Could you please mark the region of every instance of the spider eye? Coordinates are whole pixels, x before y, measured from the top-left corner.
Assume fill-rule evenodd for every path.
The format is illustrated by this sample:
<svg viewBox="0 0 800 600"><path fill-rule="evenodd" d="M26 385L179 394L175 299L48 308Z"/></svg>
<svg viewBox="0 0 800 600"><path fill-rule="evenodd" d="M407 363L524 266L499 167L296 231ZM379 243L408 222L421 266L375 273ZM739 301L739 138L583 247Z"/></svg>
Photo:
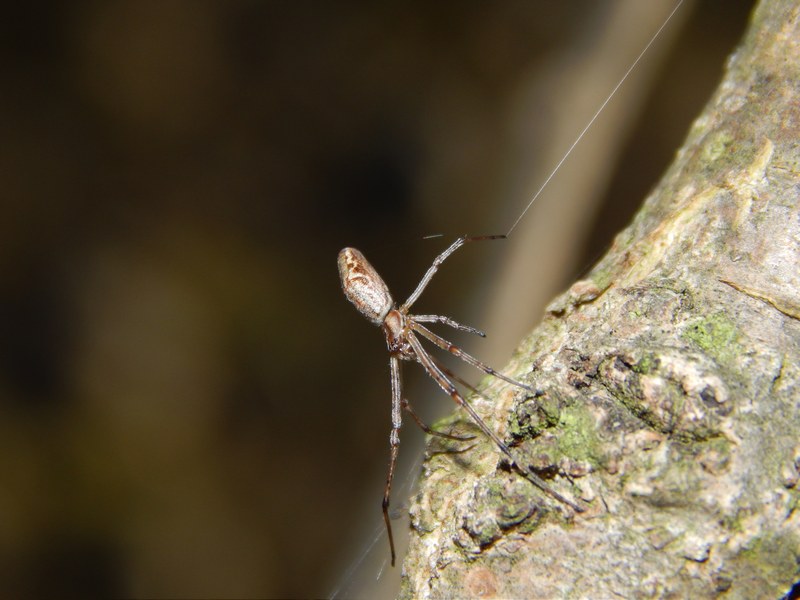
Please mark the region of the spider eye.
<svg viewBox="0 0 800 600"><path fill-rule="evenodd" d="M375 269L369 263L360 251L353 248L345 248L338 254L338 265L342 287L347 298L356 308L363 315L375 324L380 325L394 303L387 286Z"/></svg>

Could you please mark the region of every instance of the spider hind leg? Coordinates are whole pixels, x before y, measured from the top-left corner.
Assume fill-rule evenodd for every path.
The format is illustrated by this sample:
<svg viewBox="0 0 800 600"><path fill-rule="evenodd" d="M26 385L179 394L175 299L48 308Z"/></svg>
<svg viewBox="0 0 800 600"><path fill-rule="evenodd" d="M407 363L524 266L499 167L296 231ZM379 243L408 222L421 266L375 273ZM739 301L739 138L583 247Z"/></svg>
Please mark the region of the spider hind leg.
<svg viewBox="0 0 800 600"><path fill-rule="evenodd" d="M415 413L406 399L402 399L402 403L403 407L411 416L420 428L426 433L435 436L456 441L470 441L476 438L474 435L460 436L455 435L438 431L429 426Z"/></svg>

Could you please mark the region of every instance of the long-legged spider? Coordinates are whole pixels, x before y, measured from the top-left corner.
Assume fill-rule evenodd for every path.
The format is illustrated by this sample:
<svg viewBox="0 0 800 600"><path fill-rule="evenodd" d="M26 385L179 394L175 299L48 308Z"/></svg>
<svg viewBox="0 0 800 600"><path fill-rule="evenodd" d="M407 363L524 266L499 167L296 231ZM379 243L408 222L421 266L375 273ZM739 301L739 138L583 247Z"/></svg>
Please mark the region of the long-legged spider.
<svg viewBox="0 0 800 600"><path fill-rule="evenodd" d="M442 323L451 327L486 337L483 332L440 315L413 315L408 312L446 259L466 242L505 238L504 234L474 237L460 237L435 259L409 298L398 309L385 283L361 252L353 248L345 248L338 254L338 266L344 293L359 312L376 325L382 326L390 355L390 365L392 396L392 427L390 435L390 461L382 504L383 516L387 530L391 553L391 565L395 565L395 550L389 514L390 494L399 448L399 430L401 426L403 409L407 410L419 426L427 433L456 440L467 439L436 431L424 424L414 412L402 394L401 360L418 362L432 379L460 406L464 408L479 428L494 442L516 471L542 490L580 513L583 509L554 490L532 471L521 467L506 444L484 422L457 389L452 380L464 383L429 354L422 345L418 335L482 371L536 395L536 391L524 384L506 376L473 357L427 328L421 323Z"/></svg>

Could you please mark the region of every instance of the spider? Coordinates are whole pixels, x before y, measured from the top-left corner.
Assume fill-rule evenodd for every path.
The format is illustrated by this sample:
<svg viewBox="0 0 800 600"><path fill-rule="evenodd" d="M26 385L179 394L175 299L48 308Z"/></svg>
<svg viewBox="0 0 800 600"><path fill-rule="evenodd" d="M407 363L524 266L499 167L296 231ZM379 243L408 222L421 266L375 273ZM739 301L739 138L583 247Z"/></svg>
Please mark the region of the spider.
<svg viewBox="0 0 800 600"><path fill-rule="evenodd" d="M359 312L374 324L382 326L389 351L392 398L392 426L390 436L390 457L388 473L383 495L382 510L391 552L391 565L395 565L395 550L389 514L390 494L399 448L399 432L402 420L402 410L406 410L426 433L450 439L465 441L474 437L459 437L434 430L425 424L416 414L403 396L401 376L401 359L419 363L430 377L460 406L467 412L481 431L491 439L508 459L512 468L540 489L578 512L583 512L583 508L558 493L533 472L522 468L506 444L483 421L454 385L455 380L475 390L447 369L422 346L420 338L424 338L485 373L532 393L536 396L541 393L524 384L506 376L468 354L453 344L429 330L423 323L441 323L457 329L485 337L484 333L472 327L461 324L445 316L409 314L411 306L417 301L444 261L454 252L468 242L506 238L505 235L460 237L435 259L409 298L398 309L386 284L360 251L353 248L345 248L338 254L338 266L343 290L347 298Z"/></svg>

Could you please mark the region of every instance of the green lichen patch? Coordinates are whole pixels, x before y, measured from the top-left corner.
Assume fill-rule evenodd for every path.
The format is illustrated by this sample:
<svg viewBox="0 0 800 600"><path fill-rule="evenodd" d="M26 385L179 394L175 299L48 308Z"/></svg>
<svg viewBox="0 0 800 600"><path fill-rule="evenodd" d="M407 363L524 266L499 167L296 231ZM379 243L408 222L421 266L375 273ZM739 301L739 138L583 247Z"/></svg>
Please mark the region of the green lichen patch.
<svg viewBox="0 0 800 600"><path fill-rule="evenodd" d="M742 354L743 350L739 342L740 334L736 323L724 313L718 312L693 321L684 331L682 337L686 340L690 341L723 365L730 365L737 356Z"/></svg>
<svg viewBox="0 0 800 600"><path fill-rule="evenodd" d="M570 406L561 411L560 415L559 432L557 439L557 448L562 455L576 461L586 461L594 467L599 466L603 456L602 445L596 434L597 428L594 418L587 410L578 406Z"/></svg>
<svg viewBox="0 0 800 600"><path fill-rule="evenodd" d="M647 353L632 365L633 371L641 375L649 374L657 370L660 365L660 361L656 355L652 353Z"/></svg>

